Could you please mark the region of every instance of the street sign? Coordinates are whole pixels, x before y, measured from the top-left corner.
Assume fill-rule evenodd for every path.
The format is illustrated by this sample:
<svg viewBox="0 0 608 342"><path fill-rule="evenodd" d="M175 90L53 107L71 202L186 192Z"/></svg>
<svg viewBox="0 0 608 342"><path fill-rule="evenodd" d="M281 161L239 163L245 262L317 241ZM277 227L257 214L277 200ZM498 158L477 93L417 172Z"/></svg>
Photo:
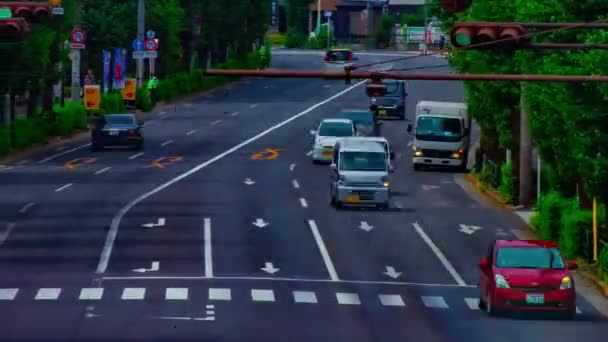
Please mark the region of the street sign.
<svg viewBox="0 0 608 342"><path fill-rule="evenodd" d="M154 59L158 57L158 55L157 51L145 51L144 54L144 58L149 58Z"/></svg>
<svg viewBox="0 0 608 342"><path fill-rule="evenodd" d="M325 17L330 17L332 16L332 12L330 11L325 11L324 14Z"/></svg>
<svg viewBox="0 0 608 342"><path fill-rule="evenodd" d="M72 48L70 49L86 49L85 44L79 43L71 43L70 47Z"/></svg>
<svg viewBox="0 0 608 342"><path fill-rule="evenodd" d="M132 56L133 54L133 59L143 59L145 58L144 51L133 51Z"/></svg>
<svg viewBox="0 0 608 342"><path fill-rule="evenodd" d="M142 39L134 39L132 43L132 47L133 51L143 51L144 49L144 40Z"/></svg>
<svg viewBox="0 0 608 342"><path fill-rule="evenodd" d="M12 18L12 12L10 8L0 8L0 19L8 19Z"/></svg>
<svg viewBox="0 0 608 342"><path fill-rule="evenodd" d="M155 39L146 39L144 43L145 45L145 50L148 51L156 51L158 47L158 45Z"/></svg>
<svg viewBox="0 0 608 342"><path fill-rule="evenodd" d="M62 7L52 7L51 12L54 15L64 15L64 8Z"/></svg>
<svg viewBox="0 0 608 342"><path fill-rule="evenodd" d="M146 37L149 39L154 39L156 35L155 31L151 30L148 30L146 33Z"/></svg>
<svg viewBox="0 0 608 342"><path fill-rule="evenodd" d="M71 42L77 44L84 44L86 41L86 33L84 30L78 29L76 29L72 31L71 36Z"/></svg>

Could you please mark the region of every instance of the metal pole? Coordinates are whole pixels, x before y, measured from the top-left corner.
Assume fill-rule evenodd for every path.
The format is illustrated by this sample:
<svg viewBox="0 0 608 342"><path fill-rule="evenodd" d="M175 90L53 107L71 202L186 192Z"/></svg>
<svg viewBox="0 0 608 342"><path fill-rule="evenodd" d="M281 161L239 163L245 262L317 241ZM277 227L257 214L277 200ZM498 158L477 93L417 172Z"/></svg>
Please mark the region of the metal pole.
<svg viewBox="0 0 608 342"><path fill-rule="evenodd" d="M71 97L73 102L80 101L81 82L80 81L81 53L81 49L71 49L72 55L72 68ZM75 8L74 20L73 29L80 29L81 8L81 1L77 0Z"/></svg>
<svg viewBox="0 0 608 342"><path fill-rule="evenodd" d="M144 40L145 30L145 0L138 0L137 26L137 39ZM136 59L136 75L137 87L143 87L144 71L144 59Z"/></svg>
<svg viewBox="0 0 608 342"><path fill-rule="evenodd" d="M331 32L330 26L331 22L331 17L328 16L327 19L327 49L330 49L331 47L331 38L330 40Z"/></svg>
<svg viewBox="0 0 608 342"><path fill-rule="evenodd" d="M593 201L593 261L596 262L598 258L598 229L597 214L598 216L597 209L597 200L594 196Z"/></svg>
<svg viewBox="0 0 608 342"><path fill-rule="evenodd" d="M537 150L537 207L540 200L541 192L541 174L542 168L541 159L539 154Z"/></svg>
<svg viewBox="0 0 608 342"><path fill-rule="evenodd" d="M427 39L427 30L429 18L428 17L429 8L428 4L428 0L425 0L424 5L424 26L423 46L424 48L423 53L425 56L428 52Z"/></svg>
<svg viewBox="0 0 608 342"><path fill-rule="evenodd" d="M525 109L524 94L525 83L521 81L520 104L520 145L519 186L519 204L525 206L530 203L531 195L531 154L532 148L531 135L527 110Z"/></svg>

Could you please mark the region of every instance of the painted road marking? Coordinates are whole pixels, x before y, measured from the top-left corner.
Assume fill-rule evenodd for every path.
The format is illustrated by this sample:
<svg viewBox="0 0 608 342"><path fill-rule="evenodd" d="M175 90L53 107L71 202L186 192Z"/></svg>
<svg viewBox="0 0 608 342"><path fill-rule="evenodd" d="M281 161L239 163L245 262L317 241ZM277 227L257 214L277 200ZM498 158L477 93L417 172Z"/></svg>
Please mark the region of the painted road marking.
<svg viewBox="0 0 608 342"><path fill-rule="evenodd" d="M268 148L264 150L255 154L251 155L251 159L256 160L274 160L279 157L280 153L280 149Z"/></svg>
<svg viewBox="0 0 608 342"><path fill-rule="evenodd" d="M297 180L292 180L293 187L296 189L299 189L300 187L300 186Z"/></svg>
<svg viewBox="0 0 608 342"><path fill-rule="evenodd" d="M292 164L290 164L289 169L289 170L293 172L295 168L296 164L294 163Z"/></svg>
<svg viewBox="0 0 608 342"><path fill-rule="evenodd" d="M326 267L332 281L338 281L339 279L336 271L327 249L323 240L321 236L315 221L313 220L308 220L308 223L312 232Z"/></svg>
<svg viewBox="0 0 608 342"><path fill-rule="evenodd" d="M318 303L317 298L315 292L309 291L293 291L293 294L294 302L299 303L310 303L314 304Z"/></svg>
<svg viewBox="0 0 608 342"><path fill-rule="evenodd" d="M472 310L479 310L479 299L477 298L464 298L465 301L468 307Z"/></svg>
<svg viewBox="0 0 608 342"><path fill-rule="evenodd" d="M169 141L166 141L162 143L161 142L161 147L163 147L173 143L175 141L171 140L167 140Z"/></svg>
<svg viewBox="0 0 608 342"><path fill-rule="evenodd" d="M146 289L144 288L124 288L123 292L122 293L121 299L126 300L143 300L145 297Z"/></svg>
<svg viewBox="0 0 608 342"><path fill-rule="evenodd" d="M231 289L221 288L210 288L209 291L209 300L228 301L232 300L231 299Z"/></svg>
<svg viewBox="0 0 608 342"><path fill-rule="evenodd" d="M96 273L100 274L106 271L121 221L125 214L132 208L139 203L153 195L201 170L252 143L290 123L308 114L314 110L344 95L367 82L363 80L324 100L308 108L248 139L240 143L191 169L163 184L141 195L125 205L114 217L108 231L100 257Z"/></svg>
<svg viewBox="0 0 608 342"><path fill-rule="evenodd" d="M16 226L16 224L15 222L11 222L6 225L6 229L0 236L0 245L1 247L8 238Z"/></svg>
<svg viewBox="0 0 608 342"><path fill-rule="evenodd" d="M103 288L82 288L79 296L79 300L101 300L104 290Z"/></svg>
<svg viewBox="0 0 608 342"><path fill-rule="evenodd" d="M472 235L473 234L477 231L482 229L482 227L476 226L467 225L463 224L460 224L459 227L460 227L459 231L464 233L468 235Z"/></svg>
<svg viewBox="0 0 608 342"><path fill-rule="evenodd" d="M443 297L437 296L422 296L421 298L425 306L431 308L448 308L448 306Z"/></svg>
<svg viewBox="0 0 608 342"><path fill-rule="evenodd" d="M25 159L27 160L22 160L15 164L18 165L20 166L25 164L29 162L29 160Z"/></svg>
<svg viewBox="0 0 608 342"><path fill-rule="evenodd" d="M71 149L66 151L49 156L49 157L42 160L38 161L39 164L45 163L56 158L73 152L87 147L91 146L91 143L89 143Z"/></svg>
<svg viewBox="0 0 608 342"><path fill-rule="evenodd" d="M258 104L253 104L248 107L250 108L254 108L258 106Z"/></svg>
<svg viewBox="0 0 608 342"><path fill-rule="evenodd" d="M24 214L32 207L37 203L33 202L30 202L23 206L19 211L20 214Z"/></svg>
<svg viewBox="0 0 608 342"><path fill-rule="evenodd" d="M186 135L191 135L197 132L197 130L195 129L193 130L192 130L186 133Z"/></svg>
<svg viewBox="0 0 608 342"><path fill-rule="evenodd" d="M74 169L81 165L94 163L98 160L95 158L79 158L71 160L64 164L64 167L68 169Z"/></svg>
<svg viewBox="0 0 608 342"><path fill-rule="evenodd" d="M307 202L305 198L300 198L299 200L301 205L303 208L307 208L308 206Z"/></svg>
<svg viewBox="0 0 608 342"><path fill-rule="evenodd" d="M224 120L217 120L211 123L209 124L212 126L214 126L222 122Z"/></svg>
<svg viewBox="0 0 608 342"><path fill-rule="evenodd" d="M189 289L187 288L168 288L166 289L165 298L167 300L188 300L188 295Z"/></svg>
<svg viewBox="0 0 608 342"><path fill-rule="evenodd" d="M307 152L306 155L307 156L311 156L313 153L313 151L311 150Z"/></svg>
<svg viewBox="0 0 608 342"><path fill-rule="evenodd" d="M383 306L405 306L405 304L401 296L399 295L379 294L379 298Z"/></svg>
<svg viewBox="0 0 608 342"><path fill-rule="evenodd" d="M338 292L337 294L336 292L336 297L339 304L346 305L360 305L361 303L360 299L358 295L354 293L346 293Z"/></svg>
<svg viewBox="0 0 608 342"><path fill-rule="evenodd" d="M253 301L275 302L274 290L262 289L252 289L251 292L251 296Z"/></svg>
<svg viewBox="0 0 608 342"><path fill-rule="evenodd" d="M213 269L212 252L211 229L211 222L210 218L204 218L204 245L203 250L204 248L203 254L205 257L205 275L208 279L213 277Z"/></svg>
<svg viewBox="0 0 608 342"><path fill-rule="evenodd" d="M137 158L145 154L143 153L145 152L142 152L138 153L130 157L129 156L129 160L132 160Z"/></svg>
<svg viewBox="0 0 608 342"><path fill-rule="evenodd" d="M72 186L73 184L71 183L69 183L59 188L55 189L55 192L59 192L64 190Z"/></svg>
<svg viewBox="0 0 608 342"><path fill-rule="evenodd" d="M96 175L101 174L111 169L111 167L107 167L105 168L104 168L94 173Z"/></svg>
<svg viewBox="0 0 608 342"><path fill-rule="evenodd" d="M446 269L452 276L455 280L458 285L463 286L467 285L449 261L440 250L428 236L424 231L420 225L416 222L417 223L413 223L413 226L418 233L437 257Z"/></svg>
<svg viewBox="0 0 608 342"><path fill-rule="evenodd" d="M232 116L236 116L239 115L239 112L234 112L230 115Z"/></svg>
<svg viewBox="0 0 608 342"><path fill-rule="evenodd" d="M160 120L163 120L167 118L168 116L168 114L164 114L166 115L162 115L160 118Z"/></svg>
<svg viewBox="0 0 608 342"><path fill-rule="evenodd" d="M35 297L35 300L56 300L58 299L61 292L61 288L40 288L37 293Z"/></svg>
<svg viewBox="0 0 608 342"><path fill-rule="evenodd" d="M183 161L184 158L180 156L175 156L173 157L162 157L157 159L151 163L147 166L144 168L157 168L161 169L165 168L165 166L171 165L175 163Z"/></svg>
<svg viewBox="0 0 608 342"><path fill-rule="evenodd" d="M19 290L20 289L14 288L10 289L0 289L0 300L14 300Z"/></svg>

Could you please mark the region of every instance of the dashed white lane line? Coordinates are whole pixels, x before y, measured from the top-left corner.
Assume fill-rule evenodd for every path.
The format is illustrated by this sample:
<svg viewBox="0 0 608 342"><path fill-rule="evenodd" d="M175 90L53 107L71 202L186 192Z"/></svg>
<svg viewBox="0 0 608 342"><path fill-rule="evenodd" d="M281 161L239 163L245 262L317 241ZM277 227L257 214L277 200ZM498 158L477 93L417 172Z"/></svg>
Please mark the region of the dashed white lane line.
<svg viewBox="0 0 608 342"><path fill-rule="evenodd" d="M129 156L129 160L132 160L137 158L145 154L143 153L145 152L142 152L138 153L130 157Z"/></svg>
<svg viewBox="0 0 608 342"><path fill-rule="evenodd" d="M163 184L141 195L130 202L120 209L113 219L109 230L108 230L96 272L100 275L106 271L121 221L128 211L139 203L153 195L184 179L252 143L290 123L308 114L314 110L346 94L368 81L363 80L315 104L283 121L244 141L187 171Z"/></svg>
<svg viewBox="0 0 608 342"><path fill-rule="evenodd" d="M101 174L111 169L111 167L106 167L102 169L95 172L94 174L97 175Z"/></svg>
<svg viewBox="0 0 608 342"><path fill-rule="evenodd" d="M296 166L296 164L294 163L292 164L290 164L289 169L289 170L293 172Z"/></svg>
<svg viewBox="0 0 608 342"><path fill-rule="evenodd" d="M23 165L24 165L30 161L28 160L22 160L17 163L15 164L20 166Z"/></svg>
<svg viewBox="0 0 608 342"><path fill-rule="evenodd" d="M401 296L399 295L382 295L382 294L378 296L380 300L382 305L387 306L405 306L405 304Z"/></svg>
<svg viewBox="0 0 608 342"><path fill-rule="evenodd" d="M252 289L251 292L251 296L253 301L274 302L275 298L273 290L263 289Z"/></svg>
<svg viewBox="0 0 608 342"><path fill-rule="evenodd" d="M413 223L414 228L421 237L426 243L429 247L434 253L447 270L452 276L454 278L458 285L463 286L467 285L449 261L424 231L421 226L417 223Z"/></svg>
<svg viewBox="0 0 608 342"><path fill-rule="evenodd" d="M167 115L162 115L160 118L160 120L163 120L167 118L169 116Z"/></svg>
<svg viewBox="0 0 608 342"><path fill-rule="evenodd" d="M212 126L214 126L222 122L222 120L217 120L211 123L209 124Z"/></svg>
<svg viewBox="0 0 608 342"><path fill-rule="evenodd" d="M30 202L28 203L22 207L19 211L20 214L24 214L32 207L37 203L34 202Z"/></svg>
<svg viewBox="0 0 608 342"><path fill-rule="evenodd" d="M312 232L320 252L326 266L328 272L332 281L340 281L336 271L327 249L321 236L315 221L313 220L308 220L308 223Z"/></svg>
<svg viewBox="0 0 608 342"><path fill-rule="evenodd" d="M236 116L239 115L239 112L234 112L230 115L232 116Z"/></svg>
<svg viewBox="0 0 608 342"><path fill-rule="evenodd" d="M305 198L300 198L299 200L301 205L303 208L307 208L308 206L307 202Z"/></svg>
<svg viewBox="0 0 608 342"><path fill-rule="evenodd" d="M145 297L146 289L144 288L124 288L121 298L121 299L126 300L143 300Z"/></svg>
<svg viewBox="0 0 608 342"><path fill-rule="evenodd" d="M160 145L163 147L173 143L175 141L171 140L169 140L164 142Z"/></svg>
<svg viewBox="0 0 608 342"><path fill-rule="evenodd" d="M0 234L0 245L1 247L8 238L16 226L16 224L15 222L11 222L6 225L6 227L5 231Z"/></svg>
<svg viewBox="0 0 608 342"><path fill-rule="evenodd" d="M294 302L299 303L310 303L314 304L318 303L318 301L315 292L309 291L293 291L293 294Z"/></svg>
<svg viewBox="0 0 608 342"><path fill-rule="evenodd" d="M39 161L37 162L40 164L45 163L56 158L73 152L90 146L91 144L92 143L89 143L82 145L63 152L52 155L46 158Z"/></svg>
<svg viewBox="0 0 608 342"><path fill-rule="evenodd" d="M60 188L55 189L55 192L60 192L72 186L73 184L71 183L69 183L65 185L60 187Z"/></svg>
<svg viewBox="0 0 608 342"><path fill-rule="evenodd" d="M40 288L37 293L35 297L35 300L56 300L58 299L61 292L61 288Z"/></svg>
<svg viewBox="0 0 608 342"><path fill-rule="evenodd" d="M231 289L225 288L209 288L209 300L226 301L230 301L232 298L231 293Z"/></svg>
<svg viewBox="0 0 608 342"><path fill-rule="evenodd" d="M258 104L253 104L248 107L250 108L254 108L258 106Z"/></svg>
<svg viewBox="0 0 608 342"><path fill-rule="evenodd" d="M306 156L311 156L313 153L312 149L310 152L309 150L306 154Z"/></svg>
<svg viewBox="0 0 608 342"><path fill-rule="evenodd" d="M300 186L297 180L292 180L293 187L296 189L299 189L300 187Z"/></svg>
<svg viewBox="0 0 608 342"><path fill-rule="evenodd" d="M338 292L337 294L336 292L336 297L339 304L348 305L360 305L361 303L360 299L358 295L359 294L351 293L346 293Z"/></svg>
<svg viewBox="0 0 608 342"><path fill-rule="evenodd" d="M168 288L166 289L165 298L168 300L187 300L188 298L188 288Z"/></svg>
<svg viewBox="0 0 608 342"><path fill-rule="evenodd" d="M204 243L203 250L204 248L203 254L205 258L205 275L208 279L213 277L213 269L212 252L211 229L211 222L210 218L204 218L204 222L203 226L204 230Z"/></svg>
<svg viewBox="0 0 608 342"><path fill-rule="evenodd" d="M191 135L197 132L197 130L195 129L193 130L192 130L186 133L186 135Z"/></svg>

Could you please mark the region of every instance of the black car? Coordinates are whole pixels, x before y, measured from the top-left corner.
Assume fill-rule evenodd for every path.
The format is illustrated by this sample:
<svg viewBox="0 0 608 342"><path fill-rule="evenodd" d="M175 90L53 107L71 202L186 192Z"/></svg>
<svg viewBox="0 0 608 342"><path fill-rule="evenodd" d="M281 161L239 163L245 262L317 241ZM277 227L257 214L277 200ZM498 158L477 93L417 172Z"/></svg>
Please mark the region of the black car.
<svg viewBox="0 0 608 342"><path fill-rule="evenodd" d="M386 95L378 97L374 97L370 99L370 108L375 112L376 116L380 119L396 118L401 120L405 120L406 108L406 101L407 97L406 84L404 81L396 80L398 81L386 81L382 82L387 86L387 91Z"/></svg>
<svg viewBox="0 0 608 342"><path fill-rule="evenodd" d="M142 135L142 127L139 123L137 117L133 114L111 114L102 116L93 126L91 133L91 145L92 151L102 150L106 147L127 147L139 150L143 149L144 139Z"/></svg>
<svg viewBox="0 0 608 342"><path fill-rule="evenodd" d="M379 123L376 117L373 112L365 110L344 110L339 113L339 118L348 119L352 120L355 124L356 134L359 136L380 136L380 127L381 123Z"/></svg>

